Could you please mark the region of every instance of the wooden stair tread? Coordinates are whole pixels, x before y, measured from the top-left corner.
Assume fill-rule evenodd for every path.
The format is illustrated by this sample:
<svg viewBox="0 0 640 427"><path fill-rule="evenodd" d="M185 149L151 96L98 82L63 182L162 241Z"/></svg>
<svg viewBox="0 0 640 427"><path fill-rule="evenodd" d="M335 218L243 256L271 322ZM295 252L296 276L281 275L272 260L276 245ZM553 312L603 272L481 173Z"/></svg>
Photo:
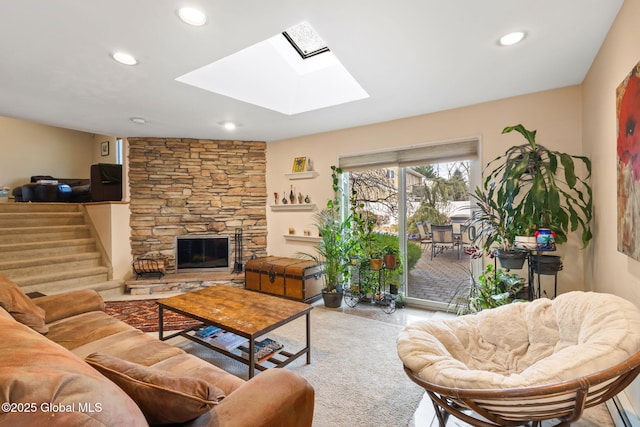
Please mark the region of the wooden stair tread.
<svg viewBox="0 0 640 427"><path fill-rule="evenodd" d="M34 275L14 280L17 283L22 287L41 283L61 281L61 280L79 278L90 275L105 274L109 271L109 267L99 266L86 269L81 269L70 271L55 272L38 275Z"/></svg>

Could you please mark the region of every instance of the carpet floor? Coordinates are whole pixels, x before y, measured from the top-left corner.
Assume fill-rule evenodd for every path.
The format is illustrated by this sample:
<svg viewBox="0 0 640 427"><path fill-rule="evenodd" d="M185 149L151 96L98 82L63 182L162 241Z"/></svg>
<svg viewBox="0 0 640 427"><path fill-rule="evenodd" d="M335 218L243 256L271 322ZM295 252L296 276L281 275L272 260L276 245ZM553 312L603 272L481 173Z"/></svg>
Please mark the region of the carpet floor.
<svg viewBox="0 0 640 427"><path fill-rule="evenodd" d="M315 305L311 315L311 364L307 366L305 357L299 358L286 368L297 372L311 383L315 390L314 427L369 426L389 427L408 426L424 393L422 389L410 381L404 372L396 351L395 341L401 326L347 314ZM158 328L158 310L155 300L105 302L106 312L145 332L155 332ZM248 379L248 366L178 336L168 342L243 379ZM275 330L267 336L283 343L286 351L294 353L304 347L306 326L304 316ZM165 310L165 330L171 330L193 325L193 321Z"/></svg>
<svg viewBox="0 0 640 427"><path fill-rule="evenodd" d="M395 340L402 326L364 317L344 313L316 305L311 313L311 365L306 365L304 356L298 359L286 368L297 372L311 383L316 391L313 427L367 427L371 426L388 427L429 427L437 425L431 402L427 399L421 402L424 391L408 379L397 356ZM155 300L105 302L107 313L145 332L154 332L158 330L158 308ZM168 342L243 379L248 379L248 366L178 336ZM305 323L302 317L273 331L266 335L283 343L287 352L295 353L305 345ZM575 423L575 427L597 427L614 426L604 404L586 411L584 417ZM165 310L165 330L182 329L198 323L177 314ZM468 425L451 417L447 426L463 427Z"/></svg>
<svg viewBox="0 0 640 427"><path fill-rule="evenodd" d="M402 364L396 353L396 338L400 330L400 326L342 313L316 305L311 313L311 364L307 365L305 357L299 358L286 368L298 373L310 382L315 390L314 427L368 426L389 427L408 426L424 393L420 387L411 382L403 371ZM227 371L244 379L248 378L248 367L242 364L180 337L168 342ZM283 343L285 350L294 353L303 348L305 340L305 319L300 318L271 332L267 336Z"/></svg>

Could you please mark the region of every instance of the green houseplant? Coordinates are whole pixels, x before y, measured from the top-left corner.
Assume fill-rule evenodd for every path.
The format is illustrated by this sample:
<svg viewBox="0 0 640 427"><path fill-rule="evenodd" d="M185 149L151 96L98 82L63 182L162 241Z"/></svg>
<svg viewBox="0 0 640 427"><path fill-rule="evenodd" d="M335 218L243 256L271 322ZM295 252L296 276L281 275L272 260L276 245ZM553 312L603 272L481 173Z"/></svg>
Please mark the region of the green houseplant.
<svg viewBox="0 0 640 427"><path fill-rule="evenodd" d="M512 269L519 269L523 267L527 253L514 247L515 237L523 230L517 214L513 208L504 204L496 190L493 182L484 189L477 188L471 196L475 199L477 207L472 216L471 225L476 228L475 242L481 241L484 250L496 256L504 268Z"/></svg>
<svg viewBox="0 0 640 427"><path fill-rule="evenodd" d="M301 253L302 256L324 264L325 272L324 278L325 282L322 292L325 306L333 308L340 307L343 295L342 288L343 283L348 279L350 259L356 248L356 241L352 236L351 228L352 216L342 218L341 207L342 190L339 184L340 177L342 170L336 166L332 166L332 185L334 193L333 199L329 200L325 209L315 215L315 225L318 230L321 240L315 247L316 254Z"/></svg>
<svg viewBox="0 0 640 427"><path fill-rule="evenodd" d="M526 129L522 124L504 127L503 134L515 131L519 133L526 139L526 143L510 147L506 152L488 163L484 173L484 179L481 187L476 188L472 196L476 200L478 208L473 217L473 222L479 226L476 240L483 238L483 249L490 251L498 250L497 256L501 256L503 251L513 251L515 237L519 235L530 235L539 228L549 228L555 235L555 243L563 243L567 241L567 232L580 231L582 244L586 247L592 237L591 227L592 211L592 191L588 182L591 172L591 161L586 157L572 155L548 149L536 142L536 131ZM584 171L576 171L576 164L584 166Z"/></svg>
<svg viewBox="0 0 640 427"><path fill-rule="evenodd" d="M483 272L477 279L473 279L473 283L469 289L469 295L464 301L464 305L458 307L458 314L465 314L476 313L485 309L493 308L510 303L516 299L517 295L524 287L524 279L514 273L508 273L500 268L495 268L493 264L487 264Z"/></svg>
<svg viewBox="0 0 640 427"><path fill-rule="evenodd" d="M556 243L563 243L567 241L567 232L580 231L582 244L586 247L592 237L591 226L592 212L592 190L588 182L591 174L591 162L587 157L572 155L548 149L536 142L536 130L527 130L522 124L506 127L501 133L519 132L527 141L525 144L514 146L488 164L482 190L486 191L494 185L496 189L494 195L497 206L513 216L513 223L521 229L548 228L556 233ZM584 165L583 174L576 170L576 163Z"/></svg>

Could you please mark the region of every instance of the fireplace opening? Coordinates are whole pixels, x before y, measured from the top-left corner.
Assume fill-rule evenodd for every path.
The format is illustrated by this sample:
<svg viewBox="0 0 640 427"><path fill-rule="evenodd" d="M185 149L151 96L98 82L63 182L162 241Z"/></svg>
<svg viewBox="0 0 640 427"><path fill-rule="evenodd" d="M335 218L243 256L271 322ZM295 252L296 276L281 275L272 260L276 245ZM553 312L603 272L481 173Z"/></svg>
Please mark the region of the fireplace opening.
<svg viewBox="0 0 640 427"><path fill-rule="evenodd" d="M189 235L187 236L177 236L175 247L176 271L201 271L230 270L230 236L224 235Z"/></svg>

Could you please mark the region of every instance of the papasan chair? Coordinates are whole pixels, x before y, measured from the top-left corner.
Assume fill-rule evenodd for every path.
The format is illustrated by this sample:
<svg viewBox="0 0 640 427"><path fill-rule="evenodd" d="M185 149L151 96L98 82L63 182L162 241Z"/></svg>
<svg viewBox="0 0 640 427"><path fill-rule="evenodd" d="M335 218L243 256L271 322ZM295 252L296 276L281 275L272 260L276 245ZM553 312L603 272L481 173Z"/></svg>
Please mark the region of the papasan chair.
<svg viewBox="0 0 640 427"><path fill-rule="evenodd" d="M552 300L544 298L528 302L519 302L469 315L446 319L425 320L408 325L400 332L397 342L398 353L408 377L424 388L433 402L440 426L445 426L449 414L475 426L539 426L543 420L558 420L558 426L566 426L580 418L584 409L607 401L631 383L640 371L640 311L630 302L610 294L577 291L563 294Z"/></svg>

